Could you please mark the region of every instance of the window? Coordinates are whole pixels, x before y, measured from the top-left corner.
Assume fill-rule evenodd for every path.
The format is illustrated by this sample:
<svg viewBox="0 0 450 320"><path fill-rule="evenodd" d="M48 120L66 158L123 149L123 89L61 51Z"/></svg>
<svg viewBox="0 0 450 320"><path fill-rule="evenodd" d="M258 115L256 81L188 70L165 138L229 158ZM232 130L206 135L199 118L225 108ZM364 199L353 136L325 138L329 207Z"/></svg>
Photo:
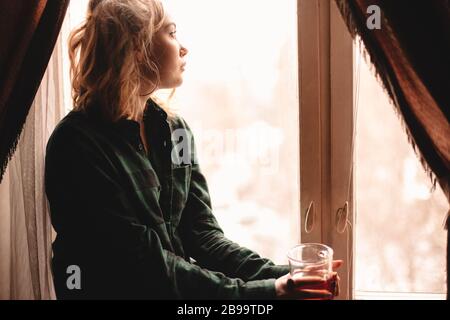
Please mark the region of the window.
<svg viewBox="0 0 450 320"><path fill-rule="evenodd" d="M345 264L340 270L342 290L341 299L398 299L428 299L445 298L445 233L443 223L447 206L445 198L438 186L434 193L429 192L430 184L410 145L392 106L360 56L355 50L353 42L334 2L299 0L300 125L301 235L303 242L321 242L332 245L336 258L345 260Z"/></svg>
<svg viewBox="0 0 450 320"><path fill-rule="evenodd" d="M355 71L358 75L358 107L356 147L356 188L355 290L356 298L418 298L445 299L446 239L446 232L443 227L443 222L448 205L445 196L439 186L431 193L431 183L412 148L390 101L359 51L355 56Z"/></svg>
<svg viewBox="0 0 450 320"><path fill-rule="evenodd" d="M214 213L228 238L280 263L287 264L286 251L298 242L298 214L299 210L298 161L299 152L297 64L296 1L248 0L170 0L164 1L177 24L177 37L189 50L184 84L178 90L173 104L193 129L199 154L200 165L208 180Z"/></svg>

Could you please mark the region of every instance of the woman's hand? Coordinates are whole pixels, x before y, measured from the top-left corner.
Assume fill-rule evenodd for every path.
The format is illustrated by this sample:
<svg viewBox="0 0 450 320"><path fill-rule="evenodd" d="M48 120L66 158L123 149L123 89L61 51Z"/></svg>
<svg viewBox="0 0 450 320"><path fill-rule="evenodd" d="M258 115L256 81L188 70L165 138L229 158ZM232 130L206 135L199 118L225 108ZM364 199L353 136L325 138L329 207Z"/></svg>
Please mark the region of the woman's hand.
<svg viewBox="0 0 450 320"><path fill-rule="evenodd" d="M308 299L332 299L339 294L339 277L335 271L331 277L335 277L335 285L334 292L331 292L327 287L327 280L323 280L323 278L314 276L309 276L293 279L289 273L277 279L275 283L276 294L278 299L301 299L299 300ZM343 264L343 260L335 260L333 263L333 270L337 269Z"/></svg>

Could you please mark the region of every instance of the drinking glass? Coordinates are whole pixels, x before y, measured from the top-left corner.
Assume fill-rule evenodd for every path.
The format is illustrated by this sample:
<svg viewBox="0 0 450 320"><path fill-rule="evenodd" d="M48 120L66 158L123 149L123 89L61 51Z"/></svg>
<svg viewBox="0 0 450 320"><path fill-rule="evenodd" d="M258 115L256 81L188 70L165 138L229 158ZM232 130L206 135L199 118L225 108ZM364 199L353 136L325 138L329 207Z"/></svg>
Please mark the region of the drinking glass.
<svg viewBox="0 0 450 320"><path fill-rule="evenodd" d="M320 289L325 289L334 294L336 293L336 278L332 268L333 264L333 249L326 245L317 243L303 243L295 246L288 251L288 258L290 269L290 274L293 280L297 278L308 278L313 277L324 281L323 285L320 286Z"/></svg>

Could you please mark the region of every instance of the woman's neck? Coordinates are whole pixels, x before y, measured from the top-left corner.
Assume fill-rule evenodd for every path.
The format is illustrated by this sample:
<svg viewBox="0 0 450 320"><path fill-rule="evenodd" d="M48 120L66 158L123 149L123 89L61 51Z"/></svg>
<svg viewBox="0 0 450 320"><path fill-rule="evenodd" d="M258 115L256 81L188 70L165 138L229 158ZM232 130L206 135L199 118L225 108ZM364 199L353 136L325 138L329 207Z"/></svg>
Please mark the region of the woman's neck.
<svg viewBox="0 0 450 320"><path fill-rule="evenodd" d="M138 115L133 116L129 116L127 119L136 121L140 123L142 126L143 122L143 116L147 102L150 97L150 95L146 96L144 96L140 97L137 108L138 107L140 111Z"/></svg>

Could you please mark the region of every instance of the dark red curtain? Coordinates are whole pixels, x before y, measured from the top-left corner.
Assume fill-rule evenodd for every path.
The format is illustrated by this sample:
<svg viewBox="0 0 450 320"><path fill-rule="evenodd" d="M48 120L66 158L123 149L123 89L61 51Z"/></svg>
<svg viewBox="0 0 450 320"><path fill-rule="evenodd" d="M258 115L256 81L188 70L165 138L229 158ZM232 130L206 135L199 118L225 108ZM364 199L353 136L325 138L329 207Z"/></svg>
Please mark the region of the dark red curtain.
<svg viewBox="0 0 450 320"><path fill-rule="evenodd" d="M426 170L435 183L437 181L450 201L450 84L450 0L335 0L352 35L359 35L366 48L371 61L374 65L377 73L404 123L410 141ZM380 29L373 29L374 24L366 22L379 9L380 15ZM447 246L447 286L449 289L449 245L448 241Z"/></svg>
<svg viewBox="0 0 450 320"><path fill-rule="evenodd" d="M2 178L8 162L13 153L28 113L47 66L55 44L70 0L0 0L0 182Z"/></svg>

